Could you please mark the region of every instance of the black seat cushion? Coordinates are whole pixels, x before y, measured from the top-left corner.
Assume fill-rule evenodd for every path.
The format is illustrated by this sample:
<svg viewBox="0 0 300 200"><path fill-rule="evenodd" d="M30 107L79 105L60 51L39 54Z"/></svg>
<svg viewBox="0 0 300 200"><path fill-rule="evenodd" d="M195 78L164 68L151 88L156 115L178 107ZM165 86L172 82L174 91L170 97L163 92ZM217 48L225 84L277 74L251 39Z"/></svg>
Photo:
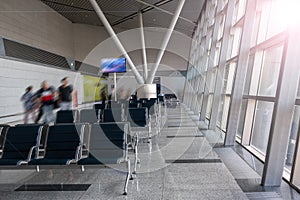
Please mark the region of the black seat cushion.
<svg viewBox="0 0 300 200"><path fill-rule="evenodd" d="M103 122L121 122L122 120L122 110L120 109L105 109L103 113Z"/></svg>
<svg viewBox="0 0 300 200"><path fill-rule="evenodd" d="M124 158L126 147L127 138L126 136L127 132L126 128L128 128L128 123L101 123L99 124L93 124L91 127L90 138L89 153L88 157L81 160L77 163L83 165L104 164L116 164L118 160Z"/></svg>
<svg viewBox="0 0 300 200"><path fill-rule="evenodd" d="M75 117L74 118L76 111L74 110L62 110L57 112L56 123L74 123L75 119L74 121Z"/></svg>
<svg viewBox="0 0 300 200"><path fill-rule="evenodd" d="M147 112L147 108L129 108L128 113L128 115L127 119L132 127L145 127L147 124L148 115Z"/></svg>
<svg viewBox="0 0 300 200"><path fill-rule="evenodd" d="M115 164L117 163L119 158L98 158L92 155L93 154L88 154L90 155L86 158L79 160L77 164L80 165L89 165L106 164Z"/></svg>
<svg viewBox="0 0 300 200"><path fill-rule="evenodd" d="M80 133L82 125L68 124L58 124L60 125L56 125L49 127L49 131L46 146L46 150L44 158L32 160L29 164L32 165L63 165L67 163L67 161L76 158L77 150L78 147L80 143Z"/></svg>
<svg viewBox="0 0 300 200"><path fill-rule="evenodd" d="M26 160L28 157L29 152L31 148L37 144L37 138L39 133L40 127L39 125L33 125L27 126L23 125L25 126L10 127L8 130L5 141L4 145L3 154L1 160L11 160L9 159L16 160Z"/></svg>
<svg viewBox="0 0 300 200"><path fill-rule="evenodd" d="M21 160L17 159L0 159L0 165L4 166L7 165L17 165L17 163Z"/></svg>

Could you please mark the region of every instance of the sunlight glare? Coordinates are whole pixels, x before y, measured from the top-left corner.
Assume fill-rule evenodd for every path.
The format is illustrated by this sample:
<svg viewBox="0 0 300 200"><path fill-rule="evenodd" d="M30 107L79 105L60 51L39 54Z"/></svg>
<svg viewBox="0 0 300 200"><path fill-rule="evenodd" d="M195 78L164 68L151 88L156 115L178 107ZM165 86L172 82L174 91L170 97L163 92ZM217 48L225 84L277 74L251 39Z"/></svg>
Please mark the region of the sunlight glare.
<svg viewBox="0 0 300 200"><path fill-rule="evenodd" d="M273 6L274 12L275 10L274 14L276 14L276 18L277 18L279 23L285 26L300 26L300 0L273 0L274 5Z"/></svg>

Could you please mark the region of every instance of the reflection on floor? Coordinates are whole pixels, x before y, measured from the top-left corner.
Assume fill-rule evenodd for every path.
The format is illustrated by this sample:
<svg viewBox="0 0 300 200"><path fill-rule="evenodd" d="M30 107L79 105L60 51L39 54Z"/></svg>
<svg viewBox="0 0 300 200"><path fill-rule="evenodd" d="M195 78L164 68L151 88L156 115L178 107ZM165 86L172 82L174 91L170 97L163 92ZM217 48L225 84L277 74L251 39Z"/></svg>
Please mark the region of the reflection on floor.
<svg viewBox="0 0 300 200"><path fill-rule="evenodd" d="M125 172L120 168L115 171L114 166L94 168L88 168L83 172L78 168L45 169L38 172L30 170L21 170L0 171L0 200L25 199L76 199L80 200L103 199L217 199L226 199L230 200L237 199L294 199L281 189L269 190L264 190L259 185L260 176L231 148L224 148L219 145L224 138L223 134L208 130L203 122L197 122L198 117L189 112L182 105L175 108L168 108L166 122L160 133L156 134L150 143L141 142L139 148L139 157L141 161L138 167L136 178L129 183L127 196L121 195L125 178ZM297 193L293 193L296 200Z"/></svg>

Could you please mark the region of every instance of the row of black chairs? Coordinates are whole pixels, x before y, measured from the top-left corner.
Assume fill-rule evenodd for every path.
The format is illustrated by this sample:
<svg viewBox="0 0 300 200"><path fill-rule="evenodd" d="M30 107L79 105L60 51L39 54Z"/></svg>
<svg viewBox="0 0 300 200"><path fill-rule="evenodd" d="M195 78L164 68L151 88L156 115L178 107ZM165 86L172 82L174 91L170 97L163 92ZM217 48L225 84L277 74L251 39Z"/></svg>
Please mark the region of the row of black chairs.
<svg viewBox="0 0 300 200"><path fill-rule="evenodd" d="M147 107L150 105L152 105L152 106L156 103L160 103L165 101L164 98L164 96L158 96L158 98L152 98L148 99L144 98L137 99L121 100L114 101L110 100L104 103L105 102L100 102L95 104L94 107L95 110L99 110L115 108L119 108L122 106L124 106L126 108L130 108Z"/></svg>
<svg viewBox="0 0 300 200"><path fill-rule="evenodd" d="M111 100L104 103L103 102L94 104L94 108L97 113L99 113L99 115L100 119L101 119L104 109L123 109L127 112L128 108L140 108L144 107L147 108L149 117L150 116L155 116L156 121L158 116L157 116L159 111L158 108L159 103L162 103L164 106L164 96L158 96L158 98L152 98L148 99L144 98L136 99L135 98L127 100L111 101Z"/></svg>
<svg viewBox="0 0 300 200"><path fill-rule="evenodd" d="M102 113L100 118L100 110L97 111L93 109L83 109L79 111L78 110L58 111L55 124L68 123L88 123L93 124L91 123L106 122L129 122L132 128L147 128L149 136L151 133L151 116L148 115L148 109L144 107L140 108L128 108L127 112L124 108L103 109Z"/></svg>
<svg viewBox="0 0 300 200"><path fill-rule="evenodd" d="M94 109L98 112L99 110L110 109L117 109L126 108L124 109L131 108L137 108L146 107L148 110L149 115L153 115L155 111L155 105L159 103L160 102L164 102L164 97L162 96L157 97L159 98L152 98L148 99L144 98L138 99L120 100L116 101L111 101L111 100L104 103L103 102L94 104Z"/></svg>
<svg viewBox="0 0 300 200"><path fill-rule="evenodd" d="M127 174L124 189L124 194L127 194L127 188L129 179L132 175L130 167L130 161L128 157L128 149L130 145L136 152L136 146L130 133L130 124L125 122L116 123L72 124L57 124L52 126L44 125L19 125L11 127L6 125L0 126L0 166L9 166L8 170L15 166L35 166L39 170L39 166L70 165L81 166L83 171L85 165L98 165L127 163ZM136 170L137 154L135 157L135 166L134 170Z"/></svg>
<svg viewBox="0 0 300 200"><path fill-rule="evenodd" d="M143 127L147 125L148 117L148 112L147 108L142 107L144 108L129 108L127 112L123 109L104 109L102 115L101 120L96 110L92 109L73 110L69 110L59 111L58 110L55 124L68 123L86 123L109 122L122 122L126 121L130 122L130 125L134 127L139 126Z"/></svg>

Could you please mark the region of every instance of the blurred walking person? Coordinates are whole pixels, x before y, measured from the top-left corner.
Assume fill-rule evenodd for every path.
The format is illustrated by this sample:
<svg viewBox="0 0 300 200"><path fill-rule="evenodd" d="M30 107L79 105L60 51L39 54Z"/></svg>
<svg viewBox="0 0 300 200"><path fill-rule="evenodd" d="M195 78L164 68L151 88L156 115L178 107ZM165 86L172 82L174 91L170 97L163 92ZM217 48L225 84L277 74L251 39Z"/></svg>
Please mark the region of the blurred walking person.
<svg viewBox="0 0 300 200"><path fill-rule="evenodd" d="M61 85L58 89L59 98L60 106L61 110L71 110L72 106L72 98L73 86L69 84L69 80L68 77L64 77L61 81Z"/></svg>
<svg viewBox="0 0 300 200"><path fill-rule="evenodd" d="M28 119L31 114L31 116L32 121L35 121L35 105L33 96L34 96L32 92L33 88L33 86L28 86L25 91L21 98L21 101L23 101L24 113L24 124L26 124L28 123Z"/></svg>
<svg viewBox="0 0 300 200"><path fill-rule="evenodd" d="M41 89L39 89L36 93L36 95L40 102L44 116L44 123L47 124L48 124L55 121L55 118L53 110L54 110L54 103L55 93L55 89L52 85L51 87L47 81L43 81L41 84Z"/></svg>

